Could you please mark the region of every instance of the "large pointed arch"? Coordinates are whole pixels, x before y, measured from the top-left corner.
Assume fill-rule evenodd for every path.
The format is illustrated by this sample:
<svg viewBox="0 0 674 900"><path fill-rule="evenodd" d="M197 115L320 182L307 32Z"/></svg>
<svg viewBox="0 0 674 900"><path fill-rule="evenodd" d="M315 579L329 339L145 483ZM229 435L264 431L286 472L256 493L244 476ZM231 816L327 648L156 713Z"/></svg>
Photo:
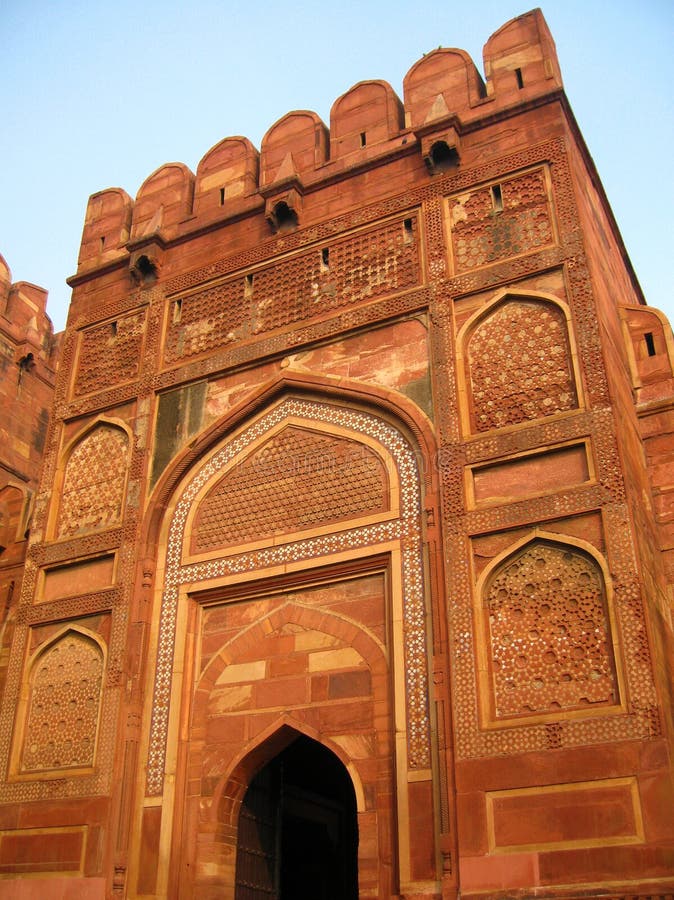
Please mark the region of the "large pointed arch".
<svg viewBox="0 0 674 900"><path fill-rule="evenodd" d="M185 650L189 635L194 633L201 605L223 602L260 581L264 586L281 577L305 584L326 568L335 571L331 579L354 578L352 568L368 571L369 560L386 558L390 629L390 671L377 676L387 688L395 721L385 728L400 737L390 745L396 776L388 795L397 808L390 821L403 823L396 835L394 823L388 839L396 845L397 885L437 878L433 854L412 850L418 831L410 826L411 818L428 820L427 834L433 834L432 743L429 665L431 624L442 617L431 615L431 598L424 579L424 509L431 523L440 519L433 512L437 499L433 433L429 422L410 401L393 391L371 390L362 385L286 371L283 376L263 386L191 445L157 483L147 515L145 538L149 558L153 544L161 549L157 558L150 680L148 684L145 809L151 809L154 823L161 803L161 845L168 848L175 830L171 821L187 753L180 750L178 736L193 701L195 680L193 653ZM191 553L187 538L197 507L223 472L232 471L261 440L284 423L313 432L359 441L385 465L395 501L374 517L340 521L334 531L308 528L289 537L279 533L252 546L211 547L205 556ZM173 855L172 869L158 871L157 886L168 889L181 865ZM173 837L174 852L180 852L181 841ZM433 603L442 606L441 597L433 596ZM349 630L348 622L341 624L345 635Z"/></svg>
<svg viewBox="0 0 674 900"><path fill-rule="evenodd" d="M421 481L414 448L396 427L368 412L310 398L283 395L249 422L244 422L227 440L213 448L194 470L187 475L167 511L165 542L164 584L160 603L157 657L157 677L154 684L148 774L148 791L155 796L162 792L166 738L173 689L171 667L174 663L175 638L180 595L204 582L221 583L237 580L242 574L258 571L280 573L290 567L298 569L314 560L336 558L359 551L364 556L374 547L400 543L403 574L401 617L404 623L406 660L404 676L408 711L414 710L419 722L410 730L408 750L414 766L424 768L430 766L426 644L426 613L423 593ZM306 539L286 544L281 537L275 538L265 553L238 547L233 554L199 563L184 559L185 534L194 506L206 484L247 446L285 419L326 423L357 436L360 431L379 442L382 456L388 456L399 477L398 484L392 487L401 497L400 515L396 518L347 529L328 535L308 535Z"/></svg>

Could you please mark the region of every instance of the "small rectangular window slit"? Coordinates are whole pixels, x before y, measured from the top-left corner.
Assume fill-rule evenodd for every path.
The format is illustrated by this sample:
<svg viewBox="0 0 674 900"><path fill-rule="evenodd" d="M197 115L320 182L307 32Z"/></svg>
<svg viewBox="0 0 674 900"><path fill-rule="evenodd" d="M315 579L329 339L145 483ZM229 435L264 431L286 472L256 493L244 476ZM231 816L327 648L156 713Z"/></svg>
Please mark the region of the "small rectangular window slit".
<svg viewBox="0 0 674 900"><path fill-rule="evenodd" d="M366 132L361 132L360 135L360 144L361 148L366 146Z"/></svg>
<svg viewBox="0 0 674 900"><path fill-rule="evenodd" d="M649 332L644 333L644 339L647 349L648 356L652 357L656 355L656 350L654 338L653 333Z"/></svg>
<svg viewBox="0 0 674 900"><path fill-rule="evenodd" d="M329 268L329 256L330 252L328 247L321 249L321 269L326 272Z"/></svg>
<svg viewBox="0 0 674 900"><path fill-rule="evenodd" d="M503 211L503 201L501 185L500 184L496 184L491 187L491 193L492 205L494 212L499 212Z"/></svg>
<svg viewBox="0 0 674 900"><path fill-rule="evenodd" d="M221 206L224 205L225 197L225 188L221 187L219 192L220 204Z"/></svg>
<svg viewBox="0 0 674 900"><path fill-rule="evenodd" d="M110 330L113 337L117 335L117 321L114 321L110 323Z"/></svg>
<svg viewBox="0 0 674 900"><path fill-rule="evenodd" d="M104 251L105 243L105 236L101 236L100 239L100 251L102 252Z"/></svg>
<svg viewBox="0 0 674 900"><path fill-rule="evenodd" d="M172 320L173 324L178 324L181 319L182 300L179 299L174 302L173 307Z"/></svg>
<svg viewBox="0 0 674 900"><path fill-rule="evenodd" d="M403 223L403 238L405 243L409 243L413 241L413 222L411 218L406 218Z"/></svg>
<svg viewBox="0 0 674 900"><path fill-rule="evenodd" d="M253 294L254 275L252 274L247 274L244 278L244 297L249 297Z"/></svg>
<svg viewBox="0 0 674 900"><path fill-rule="evenodd" d="M518 89L522 89L524 86L523 78L521 68L515 68L515 72L518 88Z"/></svg>

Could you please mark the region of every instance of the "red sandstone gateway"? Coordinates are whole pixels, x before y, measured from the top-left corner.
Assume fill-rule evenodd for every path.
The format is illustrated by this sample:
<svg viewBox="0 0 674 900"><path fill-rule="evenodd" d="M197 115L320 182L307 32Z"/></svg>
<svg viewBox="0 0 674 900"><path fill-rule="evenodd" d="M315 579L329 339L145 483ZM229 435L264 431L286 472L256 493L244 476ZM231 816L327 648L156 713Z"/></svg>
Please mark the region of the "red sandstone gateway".
<svg viewBox="0 0 674 900"><path fill-rule="evenodd" d="M484 80L464 51L437 49L413 65L403 82L404 104L384 81L360 82L334 103L328 128L313 112L291 112L268 129L259 153L245 137L226 138L207 153L194 175L182 164L165 165L144 181L134 202L118 188L93 195L89 202L67 331L54 341L41 289L15 284L2 264L3 339L13 360L1 376L3 434L1 597L6 616L1 667L0 898L40 897L247 900L374 900L378 898L670 898L674 895L670 689L674 384L672 332L662 315L646 306L564 93L553 43L539 10L505 24L485 45Z"/></svg>

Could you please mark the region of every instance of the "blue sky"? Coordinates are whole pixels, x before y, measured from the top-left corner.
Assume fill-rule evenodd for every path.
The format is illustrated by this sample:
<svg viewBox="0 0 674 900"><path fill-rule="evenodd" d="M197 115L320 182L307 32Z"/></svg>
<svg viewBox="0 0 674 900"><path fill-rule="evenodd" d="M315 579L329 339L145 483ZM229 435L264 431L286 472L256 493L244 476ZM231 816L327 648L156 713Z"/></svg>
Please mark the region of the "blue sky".
<svg viewBox="0 0 674 900"><path fill-rule="evenodd" d="M225 136L242 134L258 145L267 128L292 108L313 109L328 123L331 103L354 83L369 78L385 79L402 97L402 78L421 54L441 45L467 50L482 73L482 45L505 21L532 8L509 0L474 0L464 3L363 0L333 4L314 2L194 2L119 0L103 4L95 0L2 0L0 7L0 84L2 88L2 141L0 152L0 249L16 280L29 281L49 289L48 310L57 330L64 327L70 293L64 278L74 273L88 195L118 185L133 197L146 177L164 162L183 161L193 170L207 150ZM541 6L557 45L566 90L608 195L647 301L674 318L674 295L669 282L674 184L670 171L674 134L670 69L674 34L673 0L584 0L551 0Z"/></svg>

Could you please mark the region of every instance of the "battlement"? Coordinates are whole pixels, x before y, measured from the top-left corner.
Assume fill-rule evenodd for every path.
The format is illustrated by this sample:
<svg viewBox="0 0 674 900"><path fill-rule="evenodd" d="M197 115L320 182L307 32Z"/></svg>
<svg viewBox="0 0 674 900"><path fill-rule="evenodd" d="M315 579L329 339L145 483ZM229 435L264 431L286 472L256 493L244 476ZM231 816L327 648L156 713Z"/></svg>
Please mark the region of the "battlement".
<svg viewBox="0 0 674 900"><path fill-rule="evenodd" d="M111 188L92 195L88 204L78 264L78 276L128 257L150 239L166 243L183 234L236 217L263 211L272 230L278 231L302 222L302 196L325 182L353 172L357 167L400 154L421 153L432 175L461 164L461 137L480 122L560 91L562 84L554 43L540 9L535 9L506 23L490 37L483 49L485 81L468 54L461 49L438 48L424 56L410 68L403 81L403 102L385 80L360 81L332 104L329 129L314 111L291 111L271 126L262 139L259 152L246 137L226 137L207 152L197 166L196 175L183 163L168 163L149 175L133 200L122 188Z"/></svg>
<svg viewBox="0 0 674 900"><path fill-rule="evenodd" d="M6 339L19 348L23 354L31 353L47 362L53 354L55 347L53 325L46 311L48 292L42 287L23 281L12 283L11 272L4 258L0 254L0 331Z"/></svg>

